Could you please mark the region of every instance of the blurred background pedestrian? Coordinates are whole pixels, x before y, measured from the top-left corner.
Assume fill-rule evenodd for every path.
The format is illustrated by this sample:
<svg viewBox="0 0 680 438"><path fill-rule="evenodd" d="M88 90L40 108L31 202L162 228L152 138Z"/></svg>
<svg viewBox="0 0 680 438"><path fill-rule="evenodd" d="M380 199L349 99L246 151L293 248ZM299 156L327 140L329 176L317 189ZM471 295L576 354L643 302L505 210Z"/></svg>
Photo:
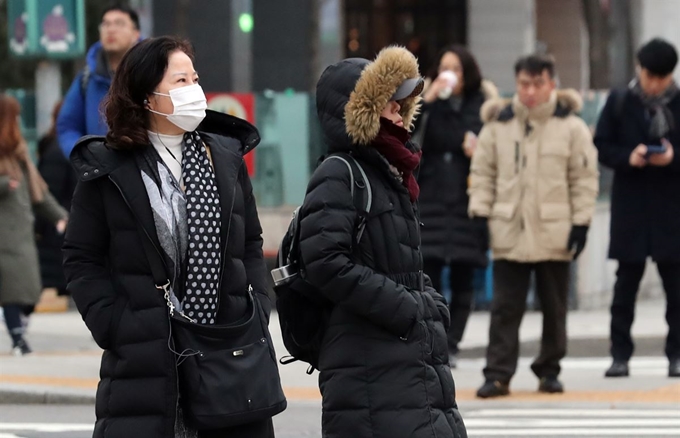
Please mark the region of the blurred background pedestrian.
<svg viewBox="0 0 680 438"><path fill-rule="evenodd" d="M102 100L109 90L114 73L124 54L139 41L140 37L138 12L128 6L121 4L114 4L104 9L99 26L100 40L91 46L87 54L86 63L82 71L76 76L63 101L63 107L58 118L57 127L60 145L65 156L68 157L78 139L85 135L105 135L108 129L100 109Z"/></svg>
<svg viewBox="0 0 680 438"><path fill-rule="evenodd" d="M669 328L665 351L669 361L669 377L680 377L680 235L678 221L680 214L680 159L674 152L674 146L680 145L680 92L672 74L679 60L675 47L666 41L656 38L642 46L637 53L637 75L627 88L614 90L609 97L598 122L595 143L600 152L600 163L614 170L611 206L611 220L609 258L619 261L611 309L610 330L612 365L605 373L605 377L624 377L629 375L628 363L634 350L631 328L634 320L637 295L649 256L655 261L662 281L667 303L666 318Z"/></svg>
<svg viewBox="0 0 680 438"><path fill-rule="evenodd" d="M0 93L0 303L3 307L5 322L12 340L12 352L16 355L27 355L31 350L24 336L25 329L28 319L40 297L42 289L38 261L38 256L34 236L34 214L39 215L56 227L57 232L63 233L66 227L67 213L49 193L47 186L32 161L25 141L21 134L19 122L20 107L16 99Z"/></svg>
<svg viewBox="0 0 680 438"><path fill-rule="evenodd" d="M475 269L485 267L487 263L488 231L485 223L471 219L468 215L468 181L471 159L476 146L476 137L481 129L480 109L485 100L499 96L496 87L489 81L483 80L478 64L470 52L461 45L452 45L443 49L440 53L430 75L430 83L424 94L421 121L418 125L415 141L422 147L423 155L418 179L421 189L419 203L422 226L422 248L425 272L432 280L435 289L442 294L442 268L449 266L449 271L451 325L448 334L448 345L451 366L455 368L461 339L472 308L474 295L473 280Z"/></svg>
<svg viewBox="0 0 680 438"><path fill-rule="evenodd" d="M69 162L60 149L56 132L56 120L62 105L59 101L55 106L52 113L52 124L49 131L40 139L37 149L38 160L37 167L49 190L58 202L66 211L70 211L71 201L77 180L74 172ZM40 265L41 277L43 288L55 288L58 295L66 295L66 283L62 266L62 255L63 233L59 233L49 221L40 217L36 218L35 229Z"/></svg>

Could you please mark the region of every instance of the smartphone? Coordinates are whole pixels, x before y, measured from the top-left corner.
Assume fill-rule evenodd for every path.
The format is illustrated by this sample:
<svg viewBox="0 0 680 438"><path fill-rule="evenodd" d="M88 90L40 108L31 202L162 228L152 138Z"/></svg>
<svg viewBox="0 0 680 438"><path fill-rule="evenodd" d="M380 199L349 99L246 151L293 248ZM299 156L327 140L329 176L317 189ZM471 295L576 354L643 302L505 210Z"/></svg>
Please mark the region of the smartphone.
<svg viewBox="0 0 680 438"><path fill-rule="evenodd" d="M648 145L647 148L647 154L645 155L649 156L657 154L662 154L666 152L666 146L664 145Z"/></svg>

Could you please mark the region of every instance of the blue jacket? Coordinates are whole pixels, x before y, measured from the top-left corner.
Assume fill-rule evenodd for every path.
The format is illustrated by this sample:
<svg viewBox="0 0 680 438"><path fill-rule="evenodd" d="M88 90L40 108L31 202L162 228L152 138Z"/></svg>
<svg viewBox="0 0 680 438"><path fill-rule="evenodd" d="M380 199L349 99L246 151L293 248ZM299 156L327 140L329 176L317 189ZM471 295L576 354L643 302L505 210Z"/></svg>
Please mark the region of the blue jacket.
<svg viewBox="0 0 680 438"><path fill-rule="evenodd" d="M76 142L84 135L105 135L108 129L100 107L101 102L109 90L111 83L111 78L109 74L100 42L96 42L88 51L86 60L87 68L80 72L74 80L65 97L57 121L57 133L60 146L66 157L68 157ZM85 85L83 82L83 74L84 70L89 70L89 75Z"/></svg>

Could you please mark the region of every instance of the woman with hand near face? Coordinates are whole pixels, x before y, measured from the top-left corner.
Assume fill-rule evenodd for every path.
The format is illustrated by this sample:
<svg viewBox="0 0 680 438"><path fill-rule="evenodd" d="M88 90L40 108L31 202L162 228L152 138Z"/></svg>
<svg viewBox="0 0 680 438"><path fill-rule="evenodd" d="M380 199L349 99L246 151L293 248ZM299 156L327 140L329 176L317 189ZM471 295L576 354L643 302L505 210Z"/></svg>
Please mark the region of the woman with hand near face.
<svg viewBox="0 0 680 438"><path fill-rule="evenodd" d="M487 265L488 232L485 224L477 223L468 217L468 180L471 158L476 146L476 136L481 129L480 109L486 99L497 96L497 90L490 82L482 80L480 70L473 56L463 46L450 46L441 51L429 85L422 96L424 101L420 122L417 127L416 136L422 144L423 155L418 182L421 187L420 205L421 210L424 270L432 279L435 289L441 291L441 273L444 266L450 266L450 285L452 292L450 305L451 321L448 340L451 366L455 368L458 349L471 309L473 297L473 270Z"/></svg>

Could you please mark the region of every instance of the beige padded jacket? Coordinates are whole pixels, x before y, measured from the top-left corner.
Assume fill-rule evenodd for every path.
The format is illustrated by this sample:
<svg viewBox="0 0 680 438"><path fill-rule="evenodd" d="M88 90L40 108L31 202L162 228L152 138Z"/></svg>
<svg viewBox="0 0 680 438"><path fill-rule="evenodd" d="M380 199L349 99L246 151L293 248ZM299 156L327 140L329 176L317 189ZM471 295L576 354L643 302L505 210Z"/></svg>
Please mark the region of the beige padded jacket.
<svg viewBox="0 0 680 438"><path fill-rule="evenodd" d="M572 225L589 225L593 214L599 185L598 181L597 152L590 132L584 121L574 114L581 110L582 101L576 90L560 90L553 93L549 102L530 110L519 102L517 95L512 99L494 99L486 102L481 109L481 116L485 124L481 132L471 166L469 212L471 216L488 217L493 258L520 262L559 261L571 260L572 256L566 247Z"/></svg>

